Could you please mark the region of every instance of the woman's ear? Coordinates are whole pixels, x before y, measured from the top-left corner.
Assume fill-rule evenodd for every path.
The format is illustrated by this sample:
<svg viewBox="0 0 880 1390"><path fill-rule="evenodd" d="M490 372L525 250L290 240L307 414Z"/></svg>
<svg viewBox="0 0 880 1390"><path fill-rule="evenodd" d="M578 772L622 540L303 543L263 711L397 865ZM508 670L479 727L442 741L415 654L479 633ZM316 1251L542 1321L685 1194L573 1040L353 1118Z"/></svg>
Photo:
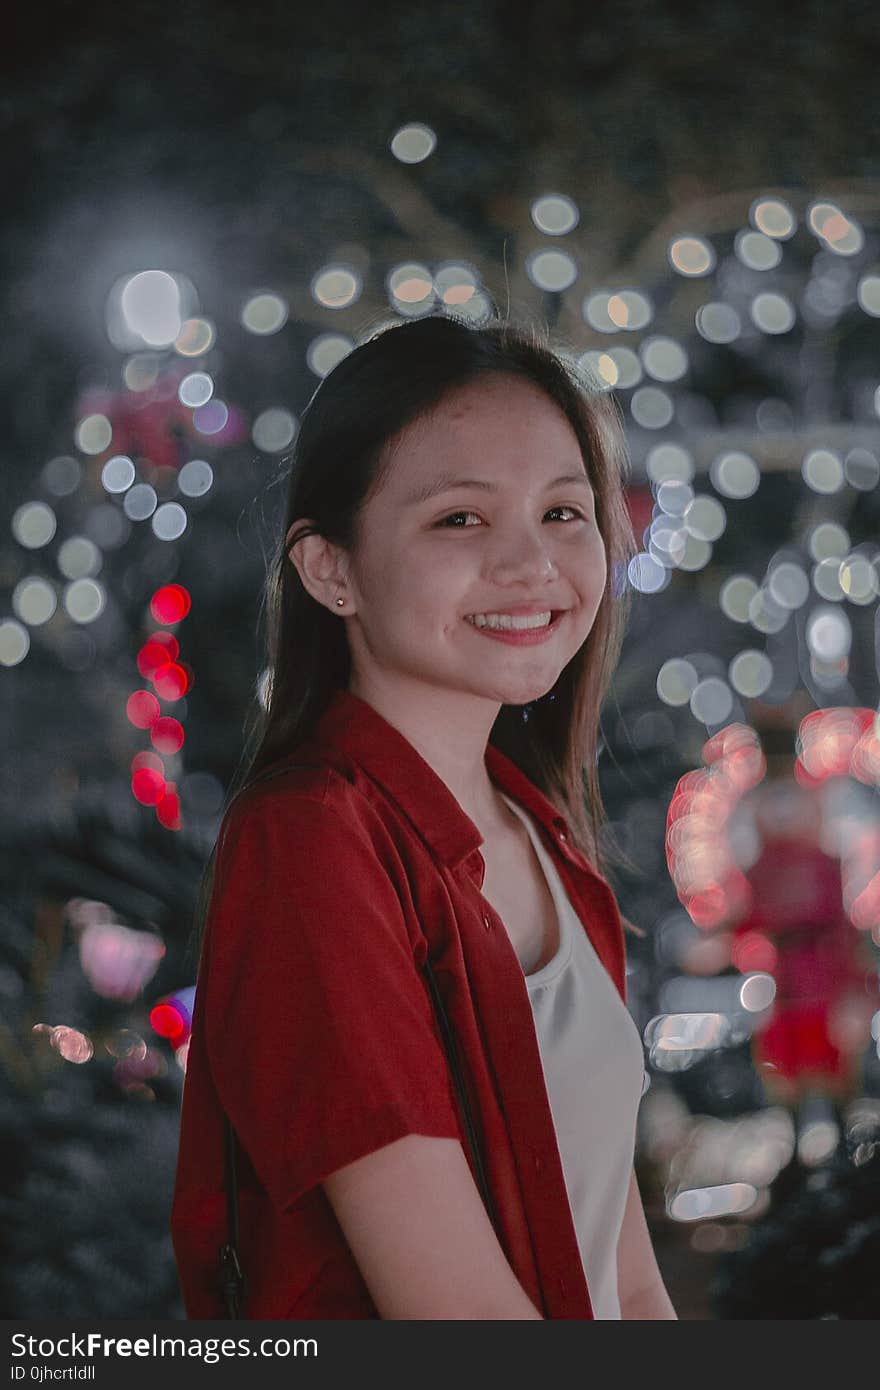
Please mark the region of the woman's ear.
<svg viewBox="0 0 880 1390"><path fill-rule="evenodd" d="M336 598L345 592L347 580L347 554L342 547L335 545L320 534L312 532L295 540L287 551L289 559L295 567L303 585L312 597L339 615ZM287 540L304 525L304 519L300 518L288 529Z"/></svg>

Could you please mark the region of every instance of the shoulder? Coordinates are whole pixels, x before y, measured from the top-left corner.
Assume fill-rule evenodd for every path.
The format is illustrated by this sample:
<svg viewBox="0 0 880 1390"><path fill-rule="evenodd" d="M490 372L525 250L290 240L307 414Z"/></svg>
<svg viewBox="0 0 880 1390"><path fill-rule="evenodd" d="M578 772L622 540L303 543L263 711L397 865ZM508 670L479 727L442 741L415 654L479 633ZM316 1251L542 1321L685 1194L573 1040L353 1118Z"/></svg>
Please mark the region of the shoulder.
<svg viewBox="0 0 880 1390"><path fill-rule="evenodd" d="M249 850L257 855L258 862L319 873L331 866L337 873L350 863L363 875L367 861L388 865L396 862L392 816L382 795L353 764L337 765L321 760L300 760L290 757L262 771L236 794L224 813L217 841L218 870L232 860L248 862Z"/></svg>
<svg viewBox="0 0 880 1390"><path fill-rule="evenodd" d="M370 820L370 805L354 766L338 767L325 761L287 758L269 766L247 782L233 798L223 815L220 833L238 831L250 821L286 821L292 818L325 820L329 825L339 816L351 823Z"/></svg>

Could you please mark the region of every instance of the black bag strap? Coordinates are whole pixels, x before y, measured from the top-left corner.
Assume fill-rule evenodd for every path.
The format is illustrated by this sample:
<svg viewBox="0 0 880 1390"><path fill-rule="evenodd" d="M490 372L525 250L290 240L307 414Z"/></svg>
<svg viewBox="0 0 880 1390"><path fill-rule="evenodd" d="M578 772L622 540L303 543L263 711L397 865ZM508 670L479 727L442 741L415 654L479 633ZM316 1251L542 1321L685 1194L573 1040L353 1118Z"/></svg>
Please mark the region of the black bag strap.
<svg viewBox="0 0 880 1390"><path fill-rule="evenodd" d="M227 1219L227 1237L219 1252L221 1293L230 1319L242 1319L247 1289L247 1280L242 1268L239 1255L240 1235L239 1199L236 1156L237 1137L229 1117L224 1112L224 1179ZM428 954L423 964L431 998L459 1105L472 1167L489 1219L500 1239L497 1218L489 1187L479 1139L468 1098L456 1042ZM268 770L246 785L241 791L247 790L258 781L280 775L297 767L311 766L311 764L287 764L282 767Z"/></svg>

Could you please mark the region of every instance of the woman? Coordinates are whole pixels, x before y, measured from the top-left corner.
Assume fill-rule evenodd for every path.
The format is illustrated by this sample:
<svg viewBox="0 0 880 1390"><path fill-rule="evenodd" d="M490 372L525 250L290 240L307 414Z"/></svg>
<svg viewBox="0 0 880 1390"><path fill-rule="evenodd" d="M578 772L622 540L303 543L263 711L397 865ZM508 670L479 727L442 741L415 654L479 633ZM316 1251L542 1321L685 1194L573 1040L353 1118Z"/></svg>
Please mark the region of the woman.
<svg viewBox="0 0 880 1390"><path fill-rule="evenodd" d="M541 337L499 323L479 330L436 316L385 331L357 348L322 382L304 415L293 462L285 534L270 581L270 678L262 736L244 787L227 811L218 844L190 1044L172 1229L188 1315L219 1316L217 1250L225 1236L224 1113L236 1131L246 1318L675 1318L652 1251L633 1169L635 1121L644 1078L642 1041L625 1005L623 933L615 899L595 867L601 811L595 768L600 704L620 645L622 573L633 542L621 491L622 438L615 411ZM426 975L429 962L462 1065L459 1097Z"/></svg>

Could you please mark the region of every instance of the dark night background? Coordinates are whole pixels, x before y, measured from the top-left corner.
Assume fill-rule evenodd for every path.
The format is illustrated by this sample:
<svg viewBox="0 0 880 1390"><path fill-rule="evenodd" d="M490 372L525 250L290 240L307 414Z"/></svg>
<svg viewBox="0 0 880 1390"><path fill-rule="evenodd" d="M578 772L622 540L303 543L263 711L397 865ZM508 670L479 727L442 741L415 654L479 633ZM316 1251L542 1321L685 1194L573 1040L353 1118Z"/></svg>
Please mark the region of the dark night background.
<svg viewBox="0 0 880 1390"><path fill-rule="evenodd" d="M307 354L321 333L358 338L407 311L390 298L385 278L396 265L466 264L500 312L546 320L573 352L638 351L652 332L672 338L687 353L688 371L668 386L675 416L661 428L620 384L632 460L631 506L639 537L657 512L652 450L668 441L692 456L692 489L713 496L710 464L727 448L755 458L762 480L753 495L725 502L725 525L704 559L639 592L604 728L603 781L614 841L629 857L614 877L624 911L646 934L631 943L630 1004L641 1028L663 1011L662 987L682 974L714 984L667 943L698 934L681 908L663 850L666 814L679 778L701 764L704 741L728 721L755 722L743 691L716 721L658 697L657 672L672 658L688 659L699 678L725 678L736 652L765 645L775 673L765 700L777 708L877 707L876 594L844 605L853 637L843 667L811 664L801 612L774 632L732 621L718 602L723 581L738 573L763 578L775 556L812 566L808 539L823 521L845 528L852 552L875 562L878 536L880 305L863 286L880 272L880 28L873 4L660 3L367 6L332 1L310 9L270 1L256 10L187 0L178 5L60 4L20 15L4 46L0 122L5 205L0 231L0 393L4 402L0 510L0 616L28 629L27 656L0 660L5 775L0 782L0 1230L0 1309L5 1317L183 1317L167 1230L182 1068L149 1021L155 1002L195 983L190 934L195 895L261 671L260 582L283 505L285 450L256 447L252 427L269 408L300 415L318 381ZM834 1149L769 1171L755 1212L692 1223L670 1215L674 1194L738 1180L712 1156L719 1147L752 1164L774 1123L790 1150L784 1107L769 1104L744 1036L675 1070L658 1065L644 1103L638 1155L645 1203L670 1293L682 1318L874 1317L880 1307L880 1062L866 1033L862 1070ZM118 280L152 268L188 278L217 340L191 367L210 373L239 430L202 438L176 397L123 384L125 353L109 337L105 306ZM185 727L185 747L165 760L181 801L176 829L132 797L129 762L150 740L126 715L128 695L148 684L135 659L157 622L149 603L159 587L183 584L193 607L174 629L192 689L164 709ZM213 488L187 501L187 529L170 543L137 519L108 523L102 465L121 451L162 503L177 498L176 473L190 457L211 462ZM94 621L75 621L62 604L56 550L70 536L93 537L106 606ZM759 199L781 199L798 222L777 267L760 271L741 258L738 239ZM603 289L639 290L652 307L645 331L600 331L584 318L584 298ZM165 950L141 989L96 987L101 949L141 959L147 941ZM355 267L363 288L347 307L328 308L310 288L324 266ZM763 331L748 321L748 305L762 289L784 295L797 312L790 332ZM551 192L573 199L580 219L565 236L544 235L533 218L534 200ZM732 342L708 341L694 321L708 300L738 304L742 330ZM280 331L258 335L242 324L242 306L259 291L279 296L289 313ZM816 235L808 210L823 200L860 229L857 251ZM572 257L577 278L559 292L536 283L530 256L546 248ZM800 473L810 448L847 456L846 482L822 491ZM704 239L716 264L707 275L678 274L668 248L686 235ZM33 501L51 506L57 529L45 545L21 543L14 518ZM389 148L396 131L423 122L438 138L428 159L405 164ZM113 446L95 455L77 447L77 422L96 409L113 418ZM21 619L16 596L35 575L59 593L47 621ZM177 381L189 361L169 344L146 354L158 380ZM860 785L865 834L876 825L876 783ZM57 1028L72 1029L94 1052L78 1065ZM862 932L866 975L876 977L877 933ZM791 1137L810 1120L792 1115Z"/></svg>

